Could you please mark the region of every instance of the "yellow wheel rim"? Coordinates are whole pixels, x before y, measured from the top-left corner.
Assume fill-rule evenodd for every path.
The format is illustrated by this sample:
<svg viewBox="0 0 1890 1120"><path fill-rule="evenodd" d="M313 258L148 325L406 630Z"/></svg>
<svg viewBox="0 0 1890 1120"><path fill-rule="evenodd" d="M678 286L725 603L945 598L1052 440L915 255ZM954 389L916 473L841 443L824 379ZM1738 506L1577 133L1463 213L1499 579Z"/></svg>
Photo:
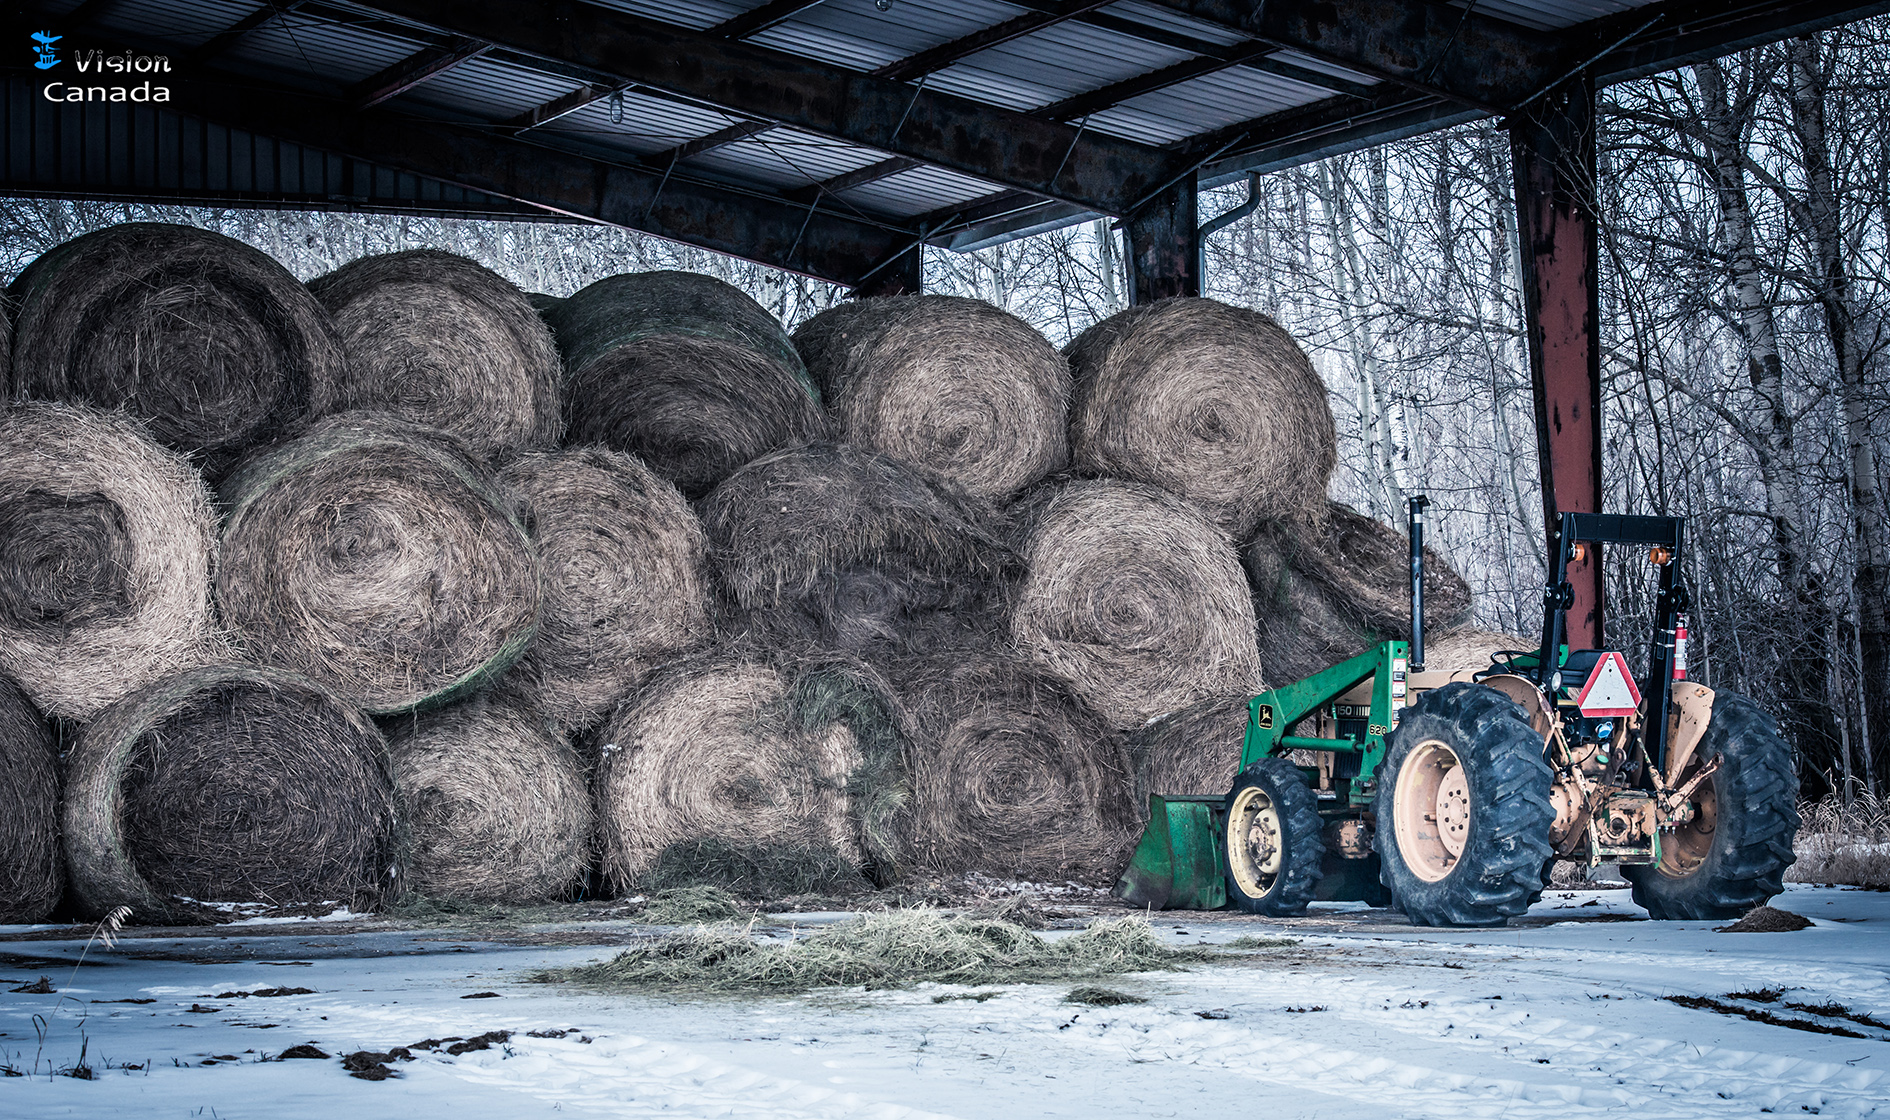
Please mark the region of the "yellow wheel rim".
<svg viewBox="0 0 1890 1120"><path fill-rule="evenodd" d="M1233 877L1242 892L1251 898L1264 897L1278 880L1283 858L1283 839L1280 815L1277 805L1265 791L1257 787L1248 787L1239 792L1228 814L1227 848Z"/></svg>
<svg viewBox="0 0 1890 1120"><path fill-rule="evenodd" d="M1392 794L1392 813L1398 850L1407 867L1421 880L1434 883L1443 879L1457 866L1468 841L1472 820L1469 784L1460 757L1441 740L1428 740L1419 744L1404 761Z"/></svg>

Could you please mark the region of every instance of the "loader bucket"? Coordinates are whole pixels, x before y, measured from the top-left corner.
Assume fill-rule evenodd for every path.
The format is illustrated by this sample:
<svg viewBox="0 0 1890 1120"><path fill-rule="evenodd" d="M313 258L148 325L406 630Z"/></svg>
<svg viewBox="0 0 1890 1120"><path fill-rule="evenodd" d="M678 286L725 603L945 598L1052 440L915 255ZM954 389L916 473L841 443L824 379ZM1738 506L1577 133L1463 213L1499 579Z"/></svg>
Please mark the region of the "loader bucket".
<svg viewBox="0 0 1890 1120"><path fill-rule="evenodd" d="M1160 910L1177 909L1214 910L1226 905L1218 822L1224 800L1223 795L1150 796L1150 821L1113 893L1132 904Z"/></svg>

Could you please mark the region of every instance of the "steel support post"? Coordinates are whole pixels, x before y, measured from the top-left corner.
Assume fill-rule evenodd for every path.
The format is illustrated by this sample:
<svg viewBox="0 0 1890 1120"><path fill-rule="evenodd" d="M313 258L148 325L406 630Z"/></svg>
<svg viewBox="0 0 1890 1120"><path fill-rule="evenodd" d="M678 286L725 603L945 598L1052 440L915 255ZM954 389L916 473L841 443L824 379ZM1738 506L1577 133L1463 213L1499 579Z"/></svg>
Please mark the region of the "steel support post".
<svg viewBox="0 0 1890 1120"><path fill-rule="evenodd" d="M1595 94L1591 80L1581 75L1552 91L1509 120L1518 211L1522 275L1548 554L1554 557L1561 512L1602 512L1600 359L1596 211ZM1599 550L1591 548L1583 560L1569 564L1567 579L1574 589L1574 602L1567 614L1567 642L1572 649L1602 646L1604 608Z"/></svg>
<svg viewBox="0 0 1890 1120"><path fill-rule="evenodd" d="M1125 220L1129 242L1130 302L1137 305L1168 297L1201 295L1200 263L1196 176L1191 172L1153 197Z"/></svg>

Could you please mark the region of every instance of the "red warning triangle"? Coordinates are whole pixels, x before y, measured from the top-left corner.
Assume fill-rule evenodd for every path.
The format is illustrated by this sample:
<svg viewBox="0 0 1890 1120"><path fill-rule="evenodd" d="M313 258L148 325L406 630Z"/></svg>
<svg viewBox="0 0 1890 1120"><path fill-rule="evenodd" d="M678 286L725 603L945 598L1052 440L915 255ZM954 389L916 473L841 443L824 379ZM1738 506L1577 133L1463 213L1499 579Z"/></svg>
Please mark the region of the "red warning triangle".
<svg viewBox="0 0 1890 1120"><path fill-rule="evenodd" d="M1604 654L1589 675L1576 700L1577 706L1585 717L1625 717L1634 714L1640 706L1641 696L1622 654L1615 650Z"/></svg>

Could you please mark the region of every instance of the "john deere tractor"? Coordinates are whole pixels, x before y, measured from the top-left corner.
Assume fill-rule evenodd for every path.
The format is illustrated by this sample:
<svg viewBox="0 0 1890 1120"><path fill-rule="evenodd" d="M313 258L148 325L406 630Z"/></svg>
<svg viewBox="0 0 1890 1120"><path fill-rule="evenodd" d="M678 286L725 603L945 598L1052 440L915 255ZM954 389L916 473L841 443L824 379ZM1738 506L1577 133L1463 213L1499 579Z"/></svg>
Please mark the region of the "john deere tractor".
<svg viewBox="0 0 1890 1120"><path fill-rule="evenodd" d="M1357 899L1395 905L1420 925L1489 926L1521 914L1542 892L1555 860L1619 863L1637 902L1658 919L1734 918L1780 891L1797 824L1794 756L1770 717L1748 698L1714 691L1686 679L1688 592L1680 578L1684 523L1680 518L1569 513L1561 515L1547 587L1540 649L1496 653L1489 668L1450 674L1424 671L1422 548L1424 497L1411 502L1412 631L1409 641L1389 641L1312 677L1252 698L1238 773L1226 793L1150 796L1151 822L1116 889L1120 897L1156 908L1238 908L1258 914L1297 915L1314 899ZM1642 549L1658 580L1653 637L1644 672L1636 675L1622 649L1569 649L1564 641L1573 594L1566 570L1607 545Z"/></svg>

